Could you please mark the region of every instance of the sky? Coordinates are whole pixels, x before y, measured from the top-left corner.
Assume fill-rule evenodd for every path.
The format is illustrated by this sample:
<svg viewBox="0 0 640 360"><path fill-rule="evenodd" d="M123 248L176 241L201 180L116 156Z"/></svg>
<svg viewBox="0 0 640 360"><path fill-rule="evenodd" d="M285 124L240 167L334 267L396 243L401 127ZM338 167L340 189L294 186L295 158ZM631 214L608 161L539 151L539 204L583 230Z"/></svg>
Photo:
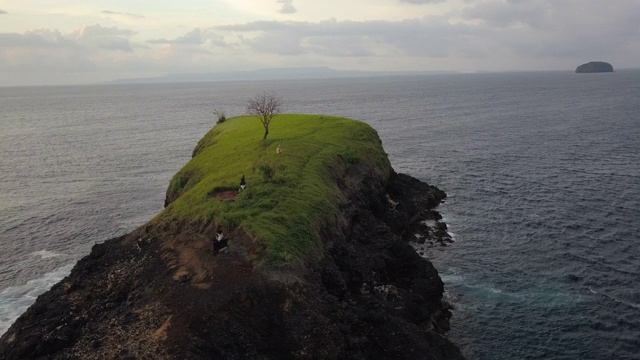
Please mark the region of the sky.
<svg viewBox="0 0 640 360"><path fill-rule="evenodd" d="M193 73L299 67L328 67L343 70L397 71L518 71L573 70L580 64L594 60L609 61L616 69L640 67L640 0L274 0L165 0L161 1L121 0L0 0L0 86L98 83L123 78L153 77L168 74Z"/></svg>

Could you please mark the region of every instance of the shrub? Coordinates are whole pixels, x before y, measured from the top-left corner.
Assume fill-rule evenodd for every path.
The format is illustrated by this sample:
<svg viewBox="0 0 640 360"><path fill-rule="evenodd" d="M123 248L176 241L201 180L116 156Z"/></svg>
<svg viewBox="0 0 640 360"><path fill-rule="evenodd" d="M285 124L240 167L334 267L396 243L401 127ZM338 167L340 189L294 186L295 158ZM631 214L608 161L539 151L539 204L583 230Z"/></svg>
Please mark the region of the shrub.
<svg viewBox="0 0 640 360"><path fill-rule="evenodd" d="M224 111L225 110L218 109L214 109L213 113L217 118L217 122L218 124L223 123L226 119L226 115Z"/></svg>

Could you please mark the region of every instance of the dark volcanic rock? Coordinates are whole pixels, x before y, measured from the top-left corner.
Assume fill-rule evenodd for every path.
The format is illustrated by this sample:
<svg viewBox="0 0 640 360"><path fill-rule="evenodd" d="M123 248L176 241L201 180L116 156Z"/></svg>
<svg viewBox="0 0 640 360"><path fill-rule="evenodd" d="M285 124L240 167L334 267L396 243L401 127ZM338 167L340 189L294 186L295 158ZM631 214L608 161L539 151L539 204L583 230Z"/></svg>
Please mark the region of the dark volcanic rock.
<svg viewBox="0 0 640 360"><path fill-rule="evenodd" d="M373 179L365 180L360 191L352 196L343 211L342 225L322 231L326 254L319 263L302 270L279 270L257 267L236 247L228 254L212 255L204 227L184 228L171 232L145 227L125 236L95 245L90 254L77 263L71 274L38 299L0 339L0 358L5 359L280 359L464 359L459 349L444 336L448 329L449 307L442 299L444 286L433 264L419 256L403 238L408 229L426 218L438 220L440 215L433 210L446 196L442 191L406 175L393 174L389 184L381 188ZM230 243L235 244L252 241L245 233L231 233Z"/></svg>
<svg viewBox="0 0 640 360"><path fill-rule="evenodd" d="M576 68L575 73L593 73L610 72L614 72L612 65L606 62L594 61L579 66Z"/></svg>

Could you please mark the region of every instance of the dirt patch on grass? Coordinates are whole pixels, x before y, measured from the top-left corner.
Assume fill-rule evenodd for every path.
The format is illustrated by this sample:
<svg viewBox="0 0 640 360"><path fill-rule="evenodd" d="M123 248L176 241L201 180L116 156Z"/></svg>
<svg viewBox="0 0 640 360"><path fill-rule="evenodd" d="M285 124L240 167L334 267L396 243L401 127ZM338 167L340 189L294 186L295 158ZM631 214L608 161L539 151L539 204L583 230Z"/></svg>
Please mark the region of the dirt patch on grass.
<svg viewBox="0 0 640 360"><path fill-rule="evenodd" d="M220 190L218 191L214 191L214 192L210 194L210 196L221 200L224 201L235 201L237 194L238 194L236 190Z"/></svg>
<svg viewBox="0 0 640 360"><path fill-rule="evenodd" d="M185 283L190 283L196 285L201 288L209 288L211 279L210 275L215 271L216 263L211 261L212 250L212 246L209 240L205 236L180 234L176 236L165 239L163 247L163 256L169 268L173 270L173 279Z"/></svg>

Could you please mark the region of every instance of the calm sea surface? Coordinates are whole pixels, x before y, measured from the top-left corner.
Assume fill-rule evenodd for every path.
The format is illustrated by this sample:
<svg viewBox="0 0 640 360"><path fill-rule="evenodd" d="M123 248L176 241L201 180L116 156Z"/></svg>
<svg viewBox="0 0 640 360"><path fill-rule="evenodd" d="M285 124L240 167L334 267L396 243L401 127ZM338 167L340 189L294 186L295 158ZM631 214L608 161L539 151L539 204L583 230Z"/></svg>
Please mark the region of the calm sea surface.
<svg viewBox="0 0 640 360"><path fill-rule="evenodd" d="M44 291L67 274L78 259L87 254L93 244L125 233L146 222L161 210L168 181L188 160L198 140L214 125L213 108L224 109L229 117L243 113L246 99L263 90L274 90L286 100L286 112L329 114L363 120L378 130L395 169L441 187L450 197L440 210L456 240L451 246L427 252L446 283L446 299L455 306L451 335L470 359L640 359L640 71L622 71L611 74L535 73L458 75L301 81L63 87L0 88L0 335Z"/></svg>

